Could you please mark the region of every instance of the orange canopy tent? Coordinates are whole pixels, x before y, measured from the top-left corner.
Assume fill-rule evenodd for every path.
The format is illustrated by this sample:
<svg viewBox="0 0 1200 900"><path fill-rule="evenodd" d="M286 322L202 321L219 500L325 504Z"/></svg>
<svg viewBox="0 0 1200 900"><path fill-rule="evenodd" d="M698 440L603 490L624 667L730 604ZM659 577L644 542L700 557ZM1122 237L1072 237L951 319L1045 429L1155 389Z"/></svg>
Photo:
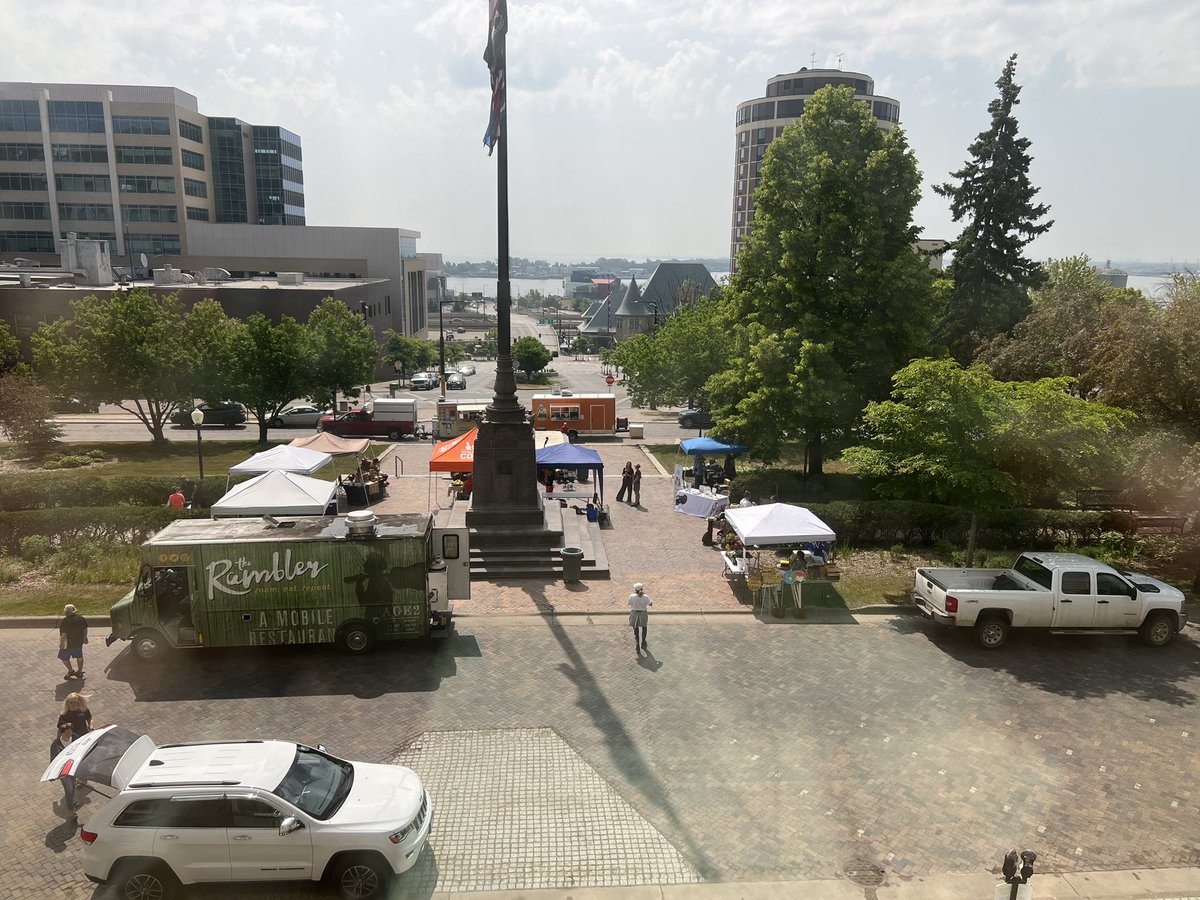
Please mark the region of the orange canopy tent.
<svg viewBox="0 0 1200 900"><path fill-rule="evenodd" d="M429 466L430 472L473 472L474 460L474 447L478 432L477 427L460 436L435 444Z"/></svg>

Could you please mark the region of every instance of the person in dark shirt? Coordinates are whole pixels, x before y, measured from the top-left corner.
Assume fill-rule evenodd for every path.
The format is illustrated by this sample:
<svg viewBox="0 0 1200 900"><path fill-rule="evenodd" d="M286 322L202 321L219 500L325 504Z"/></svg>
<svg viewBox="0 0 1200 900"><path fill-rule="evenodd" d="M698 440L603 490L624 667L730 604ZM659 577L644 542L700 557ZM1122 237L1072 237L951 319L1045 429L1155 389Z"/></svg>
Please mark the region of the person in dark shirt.
<svg viewBox="0 0 1200 900"><path fill-rule="evenodd" d="M72 724L60 722L58 726L58 735L52 742L50 748L50 757L52 761L74 740ZM75 797L76 781L73 775L61 775L59 779L63 786L65 805L73 816L77 808Z"/></svg>
<svg viewBox="0 0 1200 900"><path fill-rule="evenodd" d="M85 618L77 613L75 605L67 604L64 608L63 617L59 624L60 640L59 658L63 663L67 671L65 678L83 678L83 646L88 640L88 624ZM78 659L77 668L72 667L71 659Z"/></svg>
<svg viewBox="0 0 1200 900"><path fill-rule="evenodd" d="M86 695L75 692L71 692L65 699L62 712L58 720L58 725L70 724L75 738L82 737L91 731L92 713L88 707Z"/></svg>

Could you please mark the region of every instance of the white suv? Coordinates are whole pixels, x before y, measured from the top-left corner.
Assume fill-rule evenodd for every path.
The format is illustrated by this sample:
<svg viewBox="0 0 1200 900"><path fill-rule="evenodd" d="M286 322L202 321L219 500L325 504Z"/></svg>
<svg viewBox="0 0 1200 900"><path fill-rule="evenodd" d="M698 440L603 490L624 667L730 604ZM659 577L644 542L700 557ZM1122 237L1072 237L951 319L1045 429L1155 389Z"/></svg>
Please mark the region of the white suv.
<svg viewBox="0 0 1200 900"><path fill-rule="evenodd" d="M89 734L70 745L50 764L43 781L68 773L118 788L118 792L81 828L83 869L90 881L116 885L118 896L129 899L170 897L181 883L295 880L330 880L344 898L362 899L385 896L392 873L399 874L414 866L430 832L432 807L418 775L405 767L343 761L317 748L285 741L260 740L155 746L149 738L112 725Z"/></svg>

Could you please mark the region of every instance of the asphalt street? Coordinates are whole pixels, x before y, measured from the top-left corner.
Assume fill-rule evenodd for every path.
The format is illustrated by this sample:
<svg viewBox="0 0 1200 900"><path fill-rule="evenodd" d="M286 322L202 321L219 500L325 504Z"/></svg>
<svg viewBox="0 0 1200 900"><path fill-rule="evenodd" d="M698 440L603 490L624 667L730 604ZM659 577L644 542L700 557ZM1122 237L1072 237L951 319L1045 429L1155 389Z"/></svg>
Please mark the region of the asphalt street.
<svg viewBox="0 0 1200 900"><path fill-rule="evenodd" d="M425 859L397 885L395 896L426 896L440 883L468 891L522 886L519 863L544 848L545 835L572 828L581 847L605 840L602 825L589 815L601 784L647 848L645 866L710 881L784 881L876 871L893 880L990 870L1008 846L1034 847L1043 872L1200 865L1200 715L1200 649L1193 632L1157 651L1122 637L1071 638L1024 634L995 654L910 617L863 617L863 624L762 623L748 616L658 616L651 619L649 655L637 658L622 617L462 618L449 640L388 646L367 658L346 658L329 649L205 650L147 669L95 638L89 646L87 691L98 723L117 722L165 740L284 737L325 744L332 752L367 761L407 761L429 781L440 814ZM38 784L61 700L72 686L61 681L54 635L40 630L0 630L0 714L9 727L4 752L20 794L0 835L0 895L92 897L74 858L79 843L57 804L59 786ZM548 787L568 776L592 787L578 795L560 791L522 801L533 821L506 819L506 797L461 787L466 773L507 768L506 758L540 762L512 784ZM557 856L551 877L563 888L589 885L588 853ZM465 831L510 873L503 885L454 839ZM554 753L512 742L520 732L534 732ZM267 888L248 897L296 896ZM418 752L440 740L440 753Z"/></svg>

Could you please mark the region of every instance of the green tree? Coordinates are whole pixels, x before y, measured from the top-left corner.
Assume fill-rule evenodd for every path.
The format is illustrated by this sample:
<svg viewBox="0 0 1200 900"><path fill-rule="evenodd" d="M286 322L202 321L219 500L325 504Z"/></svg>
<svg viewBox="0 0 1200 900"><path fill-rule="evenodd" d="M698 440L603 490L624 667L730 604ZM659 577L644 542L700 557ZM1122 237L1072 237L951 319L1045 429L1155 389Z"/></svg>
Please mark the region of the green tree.
<svg viewBox="0 0 1200 900"><path fill-rule="evenodd" d="M1033 382L998 382L983 365L964 369L952 360L919 359L895 374L893 399L868 405L864 419L873 443L849 448L842 455L859 473L881 480L877 490L886 495L944 502L970 508L972 515L966 562L972 563L979 513L1038 500L1055 493L1093 484L1122 467L1119 436L1132 417L1126 412L1071 396L1068 379L1043 379Z"/></svg>
<svg viewBox="0 0 1200 900"><path fill-rule="evenodd" d="M913 247L920 231L911 223L921 177L902 128L881 131L867 103L854 99L852 88L822 88L806 105L804 115L768 146L751 230L739 256L737 271L725 292L730 304L728 331L707 340L730 344L728 367L706 383L719 430L744 437L756 458L777 460L783 442L801 437L807 443L810 472L822 472L822 437L852 429L868 400L886 397L890 375L925 348L930 321L932 272Z"/></svg>
<svg viewBox="0 0 1200 900"><path fill-rule="evenodd" d="M1082 255L1049 262L1046 267L1046 284L1032 295L1033 310L1007 334L1002 334L982 344L975 361L986 363L998 379L1012 381L1064 376L1074 379L1075 388L1082 397L1095 398L1100 386L1092 381L1091 361L1103 345L1102 337L1115 316L1124 317L1127 310L1143 311L1152 304L1141 292L1134 289L1118 289L1099 277L1088 258Z"/></svg>
<svg viewBox="0 0 1200 900"><path fill-rule="evenodd" d="M665 320L655 332L637 335L620 343L613 353L612 360L621 366L632 398L640 405L674 404L702 398L709 378L725 369L729 360L729 343L719 338L728 330L728 306L719 292L711 296L696 297Z"/></svg>
<svg viewBox="0 0 1200 900"><path fill-rule="evenodd" d="M356 391L363 384L369 382L374 374L380 350L373 328L360 316L353 312L344 304L330 297L324 299L310 315L307 326L312 354L309 375L309 395L322 403L332 403L338 392Z"/></svg>
<svg viewBox="0 0 1200 900"><path fill-rule="evenodd" d="M115 404L136 416L147 427L155 443L165 442L164 425L183 399L203 395L188 364L200 350L185 341L183 308L177 295L155 296L145 289L110 293L102 297L90 295L71 302L73 316L70 321L60 318L39 328L31 337L35 370L52 391Z"/></svg>
<svg viewBox="0 0 1200 900"><path fill-rule="evenodd" d="M59 439L62 430L53 421L50 410L51 394L25 367L11 369L0 375L0 431L15 444L19 452L26 455L35 455L44 451Z"/></svg>
<svg viewBox="0 0 1200 900"><path fill-rule="evenodd" d="M240 386L238 379L240 364L236 342L242 330L242 321L228 316L216 300L206 299L195 304L192 309L183 314L180 330L182 350L178 363L187 373L191 388L180 400L198 397L215 401L225 400L236 394Z"/></svg>
<svg viewBox="0 0 1200 900"><path fill-rule="evenodd" d="M1133 410L1149 420L1180 431L1191 441L1200 441L1200 282L1195 275L1177 275L1168 286L1161 304L1146 303L1115 310L1098 337L1096 349L1087 368L1087 377L1097 384L1106 402Z"/></svg>
<svg viewBox="0 0 1200 900"><path fill-rule="evenodd" d="M295 318L284 315L278 324L273 324L261 313L256 313L240 325L234 341L236 362L233 376L238 384L237 396L257 417L259 432L259 443L267 443L267 430L271 422L290 401L305 394L309 388L312 357L309 332Z"/></svg>
<svg viewBox="0 0 1200 900"><path fill-rule="evenodd" d="M401 377L409 376L434 364L438 358L437 348L434 342L401 334L389 328L385 333L385 340L382 352L382 359L394 368L399 361Z"/></svg>
<svg viewBox="0 0 1200 900"><path fill-rule="evenodd" d="M1042 221L1051 208L1034 202L1038 191L1029 180L1029 139L1020 137L1014 111L1021 88L1014 80L1017 56L1011 55L997 84L999 96L988 105L992 123L969 147L970 160L950 176L956 181L934 186L935 191L949 199L954 222L966 221L963 230L953 243L954 257L948 271L955 288L940 316L938 336L961 363L969 361L980 343L1008 331L1030 311L1028 289L1039 285L1044 277L1039 265L1024 255L1025 246L1052 226L1053 221Z"/></svg>
<svg viewBox="0 0 1200 900"><path fill-rule="evenodd" d="M20 360L20 342L13 333L7 321L0 319L0 372L6 372L18 367Z"/></svg>
<svg viewBox="0 0 1200 900"><path fill-rule="evenodd" d="M550 352L536 337L527 336L519 339L512 344L511 354L514 364L518 369L531 377L536 373L541 372L550 362L552 358Z"/></svg>
<svg viewBox="0 0 1200 900"><path fill-rule="evenodd" d="M577 360L582 356L587 354L591 351L591 346L588 340L583 335L578 335L572 342L570 346L570 352L573 353Z"/></svg>

